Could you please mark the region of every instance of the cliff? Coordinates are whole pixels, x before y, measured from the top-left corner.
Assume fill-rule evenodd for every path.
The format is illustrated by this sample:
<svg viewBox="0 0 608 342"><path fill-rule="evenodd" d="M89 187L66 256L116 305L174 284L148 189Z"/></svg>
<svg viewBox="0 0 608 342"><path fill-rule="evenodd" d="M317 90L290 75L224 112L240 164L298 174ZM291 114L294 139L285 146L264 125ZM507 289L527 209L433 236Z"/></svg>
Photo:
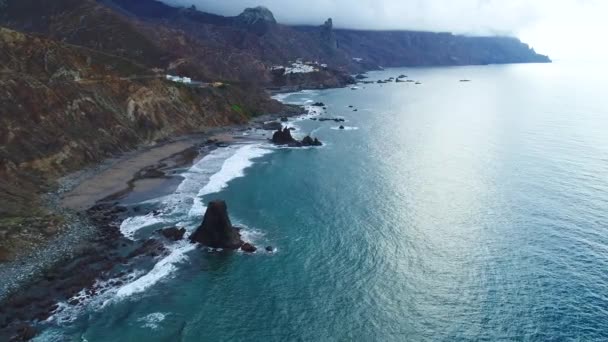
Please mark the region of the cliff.
<svg viewBox="0 0 608 342"><path fill-rule="evenodd" d="M537 53L527 45L515 38L509 37L473 37L441 33L405 31L363 31L338 29L334 30L341 49L351 56L365 62L388 67L419 66L475 65L517 63L541 63L550 62L549 57Z"/></svg>

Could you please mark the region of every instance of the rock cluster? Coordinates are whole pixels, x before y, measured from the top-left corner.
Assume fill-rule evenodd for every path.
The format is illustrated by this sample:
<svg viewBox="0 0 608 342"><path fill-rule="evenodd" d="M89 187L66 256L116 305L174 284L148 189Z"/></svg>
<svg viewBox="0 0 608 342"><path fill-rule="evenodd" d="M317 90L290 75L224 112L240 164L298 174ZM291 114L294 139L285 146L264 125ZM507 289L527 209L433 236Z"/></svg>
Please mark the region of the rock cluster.
<svg viewBox="0 0 608 342"><path fill-rule="evenodd" d="M309 136L307 136L301 141L296 140L291 134L291 130L288 128L283 128L282 130L278 130L274 133L272 138L272 142L277 145L287 145L291 147L299 147L318 146L322 146L322 144L317 138L313 138Z"/></svg>

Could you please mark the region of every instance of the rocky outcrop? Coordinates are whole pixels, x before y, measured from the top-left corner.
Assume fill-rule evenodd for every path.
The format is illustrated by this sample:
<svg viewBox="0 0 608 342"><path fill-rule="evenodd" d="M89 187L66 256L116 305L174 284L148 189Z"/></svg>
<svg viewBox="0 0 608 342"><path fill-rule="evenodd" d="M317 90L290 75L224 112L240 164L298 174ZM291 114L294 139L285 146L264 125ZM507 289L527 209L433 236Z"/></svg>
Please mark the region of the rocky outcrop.
<svg viewBox="0 0 608 342"><path fill-rule="evenodd" d="M229 249L239 249L244 243L241 239L239 229L233 227L229 217L225 201L218 200L209 203L202 223L196 231L190 236L190 240L201 244L207 247Z"/></svg>
<svg viewBox="0 0 608 342"><path fill-rule="evenodd" d="M332 18L328 18L325 22L320 29L320 35L322 44L329 48L331 50L337 50L339 46L336 36L333 30L333 22Z"/></svg>
<svg viewBox="0 0 608 342"><path fill-rule="evenodd" d="M272 141L275 144L280 145L284 145L293 144L297 142L292 136L291 134L291 130L287 128L283 128L278 130L273 134Z"/></svg>
<svg viewBox="0 0 608 342"><path fill-rule="evenodd" d="M268 8L261 6L257 6L259 7L245 9L237 18L237 22L244 26L249 30L259 35L263 35L273 26L277 24L273 14Z"/></svg>
<svg viewBox="0 0 608 342"><path fill-rule="evenodd" d="M286 145L290 147L303 147L318 146L322 146L322 144L317 138L313 138L309 136L304 137L301 141L296 140L291 134L291 130L288 128L283 128L282 130L278 130L274 133L272 138L272 142L277 145Z"/></svg>
<svg viewBox="0 0 608 342"><path fill-rule="evenodd" d="M317 146L322 146L322 144L317 138L313 138L309 136L307 136L301 141L301 145L302 147Z"/></svg>

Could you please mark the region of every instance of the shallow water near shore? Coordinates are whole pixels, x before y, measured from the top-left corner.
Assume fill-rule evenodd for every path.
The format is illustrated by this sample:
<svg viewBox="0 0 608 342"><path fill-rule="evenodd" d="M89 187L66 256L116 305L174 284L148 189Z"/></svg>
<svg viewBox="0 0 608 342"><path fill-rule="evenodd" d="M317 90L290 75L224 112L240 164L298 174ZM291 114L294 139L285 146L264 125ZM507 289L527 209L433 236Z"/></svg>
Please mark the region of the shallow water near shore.
<svg viewBox="0 0 608 342"><path fill-rule="evenodd" d="M134 270L128 282L110 289L75 309L66 304L45 326L37 341L209 341L362 340L366 341L571 340L608 340L608 106L605 102L602 70L555 63L551 65L517 65L445 68L396 69L370 73L370 81L404 74L420 83L361 84L356 91L348 88L280 95L284 101L307 105L319 101L326 103L328 112L290 121L299 136L312 134L326 144L321 148L295 149L274 147L259 141L215 150L181 172L183 179L173 192L139 203L127 203L159 210L160 214L130 217L121 224L122 233L132 239L145 239L164 226L180 225L192 232L201 221L207 201L218 198L226 200L233 223L244 228L245 238L260 247L256 254L207 252L181 241L168 246L170 254L154 260L149 267ZM313 117L345 118L342 131L334 121L320 122ZM276 248L274 254L262 251L267 244Z"/></svg>

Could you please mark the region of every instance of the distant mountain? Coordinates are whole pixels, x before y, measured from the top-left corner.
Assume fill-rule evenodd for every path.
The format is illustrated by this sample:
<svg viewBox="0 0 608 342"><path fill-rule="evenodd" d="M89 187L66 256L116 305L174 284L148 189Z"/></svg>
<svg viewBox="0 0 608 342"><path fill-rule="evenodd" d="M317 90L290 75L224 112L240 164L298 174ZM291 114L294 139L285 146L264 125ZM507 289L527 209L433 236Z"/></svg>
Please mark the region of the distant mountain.
<svg viewBox="0 0 608 342"><path fill-rule="evenodd" d="M512 37L472 37L442 33L407 31L373 31L334 29L331 18L319 26L298 26L292 27L278 24L269 10L261 7L248 9L236 17L227 17L201 12L193 8L186 9L173 7L156 0L99 0L126 11L139 18L162 20L166 23L198 35L201 39L212 40L219 44L247 51L263 61L275 63L285 63L296 58L321 61L337 69L356 71L382 66L413 66L491 64L518 63L538 63L551 62L548 57L537 53L527 45ZM240 30L243 37L237 37L227 32L230 28ZM257 24L243 25L243 16ZM247 33L256 33L256 37L247 36ZM352 63L354 57L359 63ZM199 30L203 25L205 29Z"/></svg>

